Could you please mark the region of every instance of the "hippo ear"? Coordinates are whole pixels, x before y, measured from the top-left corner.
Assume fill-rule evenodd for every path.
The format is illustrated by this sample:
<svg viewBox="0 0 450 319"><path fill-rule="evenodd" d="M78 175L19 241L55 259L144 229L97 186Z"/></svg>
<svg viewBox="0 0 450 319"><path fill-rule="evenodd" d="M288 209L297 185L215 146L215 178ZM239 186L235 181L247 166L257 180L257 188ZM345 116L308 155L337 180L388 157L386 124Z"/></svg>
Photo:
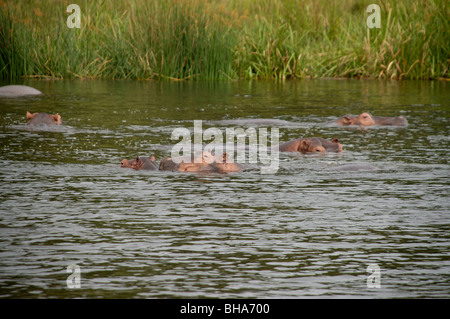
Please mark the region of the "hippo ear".
<svg viewBox="0 0 450 319"><path fill-rule="evenodd" d="M302 140L300 143L298 151L304 153L308 151L309 144L307 140Z"/></svg>
<svg viewBox="0 0 450 319"><path fill-rule="evenodd" d="M352 123L352 118L348 116L344 116L343 119L343 125L351 125Z"/></svg>
<svg viewBox="0 0 450 319"><path fill-rule="evenodd" d="M58 113L54 115L52 114L50 114L50 118L51 118L53 122L58 123L59 119L59 117L60 117Z"/></svg>
<svg viewBox="0 0 450 319"><path fill-rule="evenodd" d="M337 138L335 138L331 140L333 141L331 142L335 143L339 143L339 139Z"/></svg>
<svg viewBox="0 0 450 319"><path fill-rule="evenodd" d="M56 116L56 124L60 125L61 123L62 125L62 119L60 115L58 114L60 113L56 113L55 118Z"/></svg>
<svg viewBox="0 0 450 319"><path fill-rule="evenodd" d="M30 120L34 118L38 113L31 114L28 110L26 116L28 120Z"/></svg>

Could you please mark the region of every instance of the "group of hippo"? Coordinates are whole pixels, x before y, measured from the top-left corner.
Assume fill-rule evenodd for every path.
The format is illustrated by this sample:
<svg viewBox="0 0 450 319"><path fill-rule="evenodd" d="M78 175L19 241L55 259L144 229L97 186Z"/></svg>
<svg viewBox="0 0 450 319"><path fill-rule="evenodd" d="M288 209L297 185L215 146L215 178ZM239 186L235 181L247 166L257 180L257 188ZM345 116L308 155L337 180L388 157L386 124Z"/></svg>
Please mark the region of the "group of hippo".
<svg viewBox="0 0 450 319"><path fill-rule="evenodd" d="M137 170L158 170L188 172L218 172L223 173L240 171L243 167L238 163L233 162L227 153L219 154L213 154L209 152L200 152L195 155L178 157L179 158L164 157L158 165L154 156L146 157L137 157L133 160L122 159L121 163L121 167ZM280 152L299 152L304 154L334 152L342 152L343 147L337 138L329 140L319 137L309 137L307 138L300 138L279 144L278 148ZM346 115L328 123L343 126L347 126L356 125L364 127L380 125L381 126L408 126L407 120L403 116L393 117L383 117L373 116L366 111L359 115ZM35 113L33 114L27 111L26 116L28 120L27 125L62 125L62 119L59 114ZM0 90L0 94L5 90L3 86ZM18 86L13 86L16 90Z"/></svg>
<svg viewBox="0 0 450 319"><path fill-rule="evenodd" d="M183 156L176 158L166 157L162 159L158 165L154 156L146 157L141 157L137 156L134 160L130 161L124 158L121 162L121 167L126 168L131 168L137 170L160 170L169 171L192 172L210 172L225 173L241 171L243 168L241 164L233 162L226 152L218 155L214 155L208 151L198 152L198 155L187 156Z"/></svg>
<svg viewBox="0 0 450 319"><path fill-rule="evenodd" d="M121 162L121 167L126 168L126 167L138 170L142 169L151 170L182 171L180 172L216 172L220 173L237 172L244 168L241 164L233 162L226 152L216 155L204 150L196 155L175 158L167 157L163 158L158 165L154 156L148 157L137 157L131 161L124 159ZM301 138L280 144L278 147L280 152L294 152L309 153L342 152L342 144L339 143L338 139L334 139L330 141L319 137L313 137L311 138Z"/></svg>
<svg viewBox="0 0 450 319"><path fill-rule="evenodd" d="M154 156L146 157L137 157L133 160L122 159L120 167L138 170L144 169L149 170L159 170L189 172L217 172L221 173L236 172L243 169L242 165L231 160L226 152L222 154L214 155L209 152L201 152L194 156L187 156L175 158L167 157L163 158L158 165ZM343 147L337 138L329 140L319 137L310 137L306 138L300 138L279 144L277 149L281 152L299 152L305 154L333 152L337 153L342 152ZM376 117L365 112L359 115L346 115L328 123L342 126L357 125L365 127L377 125L396 126L407 126L407 121L403 116L395 117Z"/></svg>

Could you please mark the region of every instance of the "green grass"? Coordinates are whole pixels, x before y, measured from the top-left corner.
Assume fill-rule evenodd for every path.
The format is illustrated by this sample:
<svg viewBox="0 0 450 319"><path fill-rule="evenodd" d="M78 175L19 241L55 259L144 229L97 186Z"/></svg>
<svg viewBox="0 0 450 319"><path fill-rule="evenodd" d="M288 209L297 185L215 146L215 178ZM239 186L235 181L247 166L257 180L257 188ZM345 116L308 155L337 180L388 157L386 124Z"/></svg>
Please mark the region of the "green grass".
<svg viewBox="0 0 450 319"><path fill-rule="evenodd" d="M69 29L66 24L67 17L66 8L72 1L43 0L28 1L22 0L0 1L0 79L12 81L22 77L137 79L196 80L272 79L279 80L316 77L362 77L388 79L448 79L450 62L449 11L446 0L411 1L381 1L381 29L368 29L366 7L374 1L346 0L287 0L232 0L224 1L187 0L77 1L81 8L81 29Z"/></svg>

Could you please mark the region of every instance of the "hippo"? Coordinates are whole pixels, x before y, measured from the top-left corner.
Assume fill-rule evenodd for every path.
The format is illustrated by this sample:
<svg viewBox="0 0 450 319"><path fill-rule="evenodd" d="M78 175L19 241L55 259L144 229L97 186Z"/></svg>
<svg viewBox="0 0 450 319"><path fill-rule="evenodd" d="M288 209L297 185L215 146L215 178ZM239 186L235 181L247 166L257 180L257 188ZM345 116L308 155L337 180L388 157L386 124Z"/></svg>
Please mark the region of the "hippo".
<svg viewBox="0 0 450 319"><path fill-rule="evenodd" d="M314 137L310 138L301 138L286 142L279 145L279 152L290 152L313 153L338 152L342 152L342 144L340 144L338 139L336 138L330 141L319 137Z"/></svg>
<svg viewBox="0 0 450 319"><path fill-rule="evenodd" d="M212 155L208 152L203 152L197 156L192 155L190 156L182 156L174 158L168 157L163 158L160 162L159 170L176 171L180 171L189 172L207 170L209 165L209 163L205 160Z"/></svg>
<svg viewBox="0 0 450 319"><path fill-rule="evenodd" d="M223 153L222 155L216 156L208 152L202 152L195 156L183 156L172 159L171 157L167 157L161 160L159 167L159 170L177 171L184 172L216 172L220 173L237 172L241 170L242 166L238 164L231 161L227 153Z"/></svg>
<svg viewBox="0 0 450 319"><path fill-rule="evenodd" d="M368 126L376 126L374 125L383 126L407 126L408 124L407 120L403 116L393 117L385 117L373 116L366 112L364 112L359 115L346 115L329 123L334 124L345 126L353 125Z"/></svg>
<svg viewBox="0 0 450 319"><path fill-rule="evenodd" d="M124 158L121 162L121 167L124 168L131 168L137 170L157 170L159 169L157 163L156 165L156 160L154 156L153 155L149 157L141 157L137 156L133 161L130 161Z"/></svg>
<svg viewBox="0 0 450 319"><path fill-rule="evenodd" d="M238 163L233 162L230 158L229 154L225 152L223 152L221 160L219 155L215 157L216 160L212 163L210 165L213 169L213 171L222 173L235 172L241 171L244 167Z"/></svg>
<svg viewBox="0 0 450 319"><path fill-rule="evenodd" d="M377 170L377 168L371 165L367 164L346 164L344 165L339 165L331 167L330 169L334 171L343 171L347 172L360 171L372 171Z"/></svg>
<svg viewBox="0 0 450 319"><path fill-rule="evenodd" d="M38 125L42 124L49 125L60 125L62 124L62 120L61 116L57 113L53 115L54 114L41 113L37 113L31 114L28 110L26 116L28 120L27 125Z"/></svg>
<svg viewBox="0 0 450 319"><path fill-rule="evenodd" d="M195 157L196 156L183 156L175 158L167 157L162 159L159 166L159 170L177 171L184 172L207 172L213 170L208 161L209 158L213 158L212 154L208 152L202 152L199 156Z"/></svg>
<svg viewBox="0 0 450 319"><path fill-rule="evenodd" d="M40 91L31 87L22 85L8 85L0 87L0 96L7 97L15 97L31 95L39 95L43 93Z"/></svg>
<svg viewBox="0 0 450 319"><path fill-rule="evenodd" d="M259 126L263 125L268 126L298 126L298 123L284 120L276 119L267 119L261 118L263 119L241 119L227 120L213 121L213 123L221 125L229 125L250 126Z"/></svg>

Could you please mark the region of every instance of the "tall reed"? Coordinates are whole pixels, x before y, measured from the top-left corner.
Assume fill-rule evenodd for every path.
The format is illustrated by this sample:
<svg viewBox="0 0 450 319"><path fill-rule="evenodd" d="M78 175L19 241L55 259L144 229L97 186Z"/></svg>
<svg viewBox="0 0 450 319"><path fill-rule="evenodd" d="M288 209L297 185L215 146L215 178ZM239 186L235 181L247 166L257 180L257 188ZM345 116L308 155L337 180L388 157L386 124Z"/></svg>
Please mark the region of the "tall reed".
<svg viewBox="0 0 450 319"><path fill-rule="evenodd" d="M244 0L183 0L77 1L81 8L81 29L69 29L66 24L67 17L66 8L73 0L0 0L0 78L9 81L22 77L140 79L161 79L182 80L191 79L224 80L260 78L280 80L313 77L364 77L398 79L449 79L449 10L446 0L408 1L379 1L381 9L381 28L369 29L365 22L369 14L365 10L372 0L262 0L258 1Z"/></svg>

